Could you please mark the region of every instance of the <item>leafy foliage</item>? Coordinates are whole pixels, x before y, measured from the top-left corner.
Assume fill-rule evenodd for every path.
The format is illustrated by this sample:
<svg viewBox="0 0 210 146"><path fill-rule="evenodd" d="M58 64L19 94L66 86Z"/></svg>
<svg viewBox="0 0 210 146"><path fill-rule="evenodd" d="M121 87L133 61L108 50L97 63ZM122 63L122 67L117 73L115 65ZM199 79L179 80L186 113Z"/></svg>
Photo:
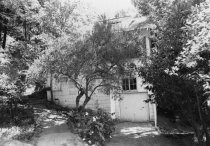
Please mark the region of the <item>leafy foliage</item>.
<svg viewBox="0 0 210 146"><path fill-rule="evenodd" d="M16 125L21 126L34 123L34 116L32 107L20 105L21 99L20 100L21 95L24 91L26 86L24 70L27 70L30 65L37 56L38 48L33 45L35 44L31 42L31 37L35 35L34 29L36 29L39 24L37 20L37 15L39 11L40 6L38 0L21 0L13 1L1 0L0 3L0 57L0 91L0 103L1 125Z"/></svg>
<svg viewBox="0 0 210 146"><path fill-rule="evenodd" d="M34 123L34 112L33 108L27 105L19 105L20 99L16 98L12 98L2 97L1 95L0 100L0 116L1 114L0 125L3 126L9 126L13 125L17 126L30 125Z"/></svg>
<svg viewBox="0 0 210 146"><path fill-rule="evenodd" d="M209 33L210 35L209 28L210 21L209 14L209 10L210 8L209 1L206 1L206 2L192 8L192 14L188 17L186 25L183 29L185 30L188 36L188 39L180 55L177 59L176 65L181 67L179 68L186 68L188 73L191 73L196 72L199 74L204 75L208 75L210 71L209 68L210 53L209 48L209 40L210 38Z"/></svg>
<svg viewBox="0 0 210 146"><path fill-rule="evenodd" d="M1 10L0 11L0 15L1 19L0 24L0 42L1 48L0 52L2 57L1 60L1 76L6 76L5 81L3 82L7 82L7 86L12 86L15 88L16 92L20 93L24 92L25 88L25 75L23 71L28 69L29 66L37 56L38 48L34 46L34 45L31 41L31 37L35 34L33 30L37 28L38 24L37 19L38 10L40 7L39 2L35 0L25 1L26 0L8 1L2 0L0 3Z"/></svg>
<svg viewBox="0 0 210 146"><path fill-rule="evenodd" d="M152 85L147 88L152 90L155 95L154 103L155 101L157 103L159 108L165 109L171 111L184 117L188 120L189 123L194 129L200 145L204 142L203 136L204 132L207 140L206 143L209 143L209 135L206 129L207 111L206 101L207 97L203 88L204 82L192 69L193 68L187 68L183 65L177 67L177 59L185 62L192 61L193 62L195 57L190 54L194 52L200 52L194 48L199 48L197 44L203 44L201 40L207 37L202 37L198 39L202 33L200 33L203 27L197 28L199 25L199 20L201 25L205 23L202 22L204 14L201 17L201 13L197 15L198 10L191 8L193 5L198 4L203 1L170 1L158 0L147 4L146 5L151 8L149 10L145 15L149 15L150 19L157 26L155 30L151 30L153 34L156 39L156 46L151 59L152 60L139 70L140 74L144 78L146 83L150 83ZM206 68L207 70L208 59L200 59L207 65L199 66L203 69ZM161 3L164 3L163 7L159 7ZM183 48L186 48L184 52L182 54ZM188 60L192 56L193 60ZM181 54L182 57L177 57ZM196 41L192 39L193 37ZM140 11L144 11L143 9ZM199 55L197 56L199 59Z"/></svg>
<svg viewBox="0 0 210 146"><path fill-rule="evenodd" d="M119 32L114 31L111 23L103 16L99 21L95 23L92 34L86 35L81 39L75 39L73 43L66 40L61 41L59 37L53 40L59 45L56 50L54 45L48 47L52 48L54 49L49 49L47 53L43 56L43 61L39 61L39 67L42 67L40 71L37 75L38 76L42 73L47 74L52 73L54 78L58 78L67 77L74 85L78 91L78 95L76 98L76 105L78 108L80 99L84 94L85 100L81 106L85 107L91 98L94 93L99 89L105 91L105 93L109 93L110 89L119 89L120 87L119 80L120 76L124 75L127 70L129 73L128 65L129 59L140 53L140 42L132 42L132 35L123 31ZM31 68L34 69L35 67Z"/></svg>
<svg viewBox="0 0 210 146"><path fill-rule="evenodd" d="M192 12L189 16L187 20L186 26L183 28L188 37L188 39L184 46L182 51L178 57L176 62L174 66L177 68L177 71L171 71L179 74L186 74L188 79L189 78L195 81L196 83L201 85L202 87L196 91L197 93L200 89L201 90L203 91L199 98L201 106L200 122L204 125L204 132L206 127L206 124L210 123L209 122L209 118L210 111L208 107L206 107L207 100L209 100L209 90L210 92L209 81L210 73L209 66L210 66L209 62L210 58L209 43L209 33L208 26L210 22L209 19L209 11L210 7L209 2L208 0L192 8ZM210 137L208 133L206 132L207 137L208 141L210 141Z"/></svg>
<svg viewBox="0 0 210 146"><path fill-rule="evenodd" d="M114 122L110 115L103 111L104 110L99 109L96 111L95 111L87 109L79 112L77 110L73 111L72 112L69 116L67 124L72 131L73 132L78 133L81 138L89 144L103 145L105 141L111 138L111 135L114 131Z"/></svg>
<svg viewBox="0 0 210 146"><path fill-rule="evenodd" d="M41 50L39 53L39 57L35 59L28 71L28 79L33 83L39 83L37 82L43 83L45 82L48 74L52 73L53 70L52 67L55 60L59 55L65 54L66 51L70 52L74 47L74 43L83 38L86 33L90 30L93 17L95 17L90 14L82 3L68 2L62 3L56 0L48 1L43 2L43 6L40 10L39 20L40 24L37 35L33 37L34 41L37 46L41 48Z"/></svg>
<svg viewBox="0 0 210 146"><path fill-rule="evenodd" d="M167 5L167 8L170 13L164 13L163 18L159 21L168 19L164 24L159 23L155 31L159 33L156 36L156 48L151 48L157 50L152 53L151 62L148 63L143 67L139 69L140 73L144 78L146 82L152 84L150 88L156 96L156 101L160 107L170 110L177 109L176 100L179 95L180 91L178 90L182 88L182 78L178 83L179 78L174 77L167 74L167 69L173 66L177 56L182 49L183 43L185 42L185 38L184 31L181 29L184 25L186 19L189 12L190 7L184 3L182 6L178 2L174 7L170 7L170 4ZM157 13L158 17L163 14L161 13ZM162 7L160 11L166 8Z"/></svg>

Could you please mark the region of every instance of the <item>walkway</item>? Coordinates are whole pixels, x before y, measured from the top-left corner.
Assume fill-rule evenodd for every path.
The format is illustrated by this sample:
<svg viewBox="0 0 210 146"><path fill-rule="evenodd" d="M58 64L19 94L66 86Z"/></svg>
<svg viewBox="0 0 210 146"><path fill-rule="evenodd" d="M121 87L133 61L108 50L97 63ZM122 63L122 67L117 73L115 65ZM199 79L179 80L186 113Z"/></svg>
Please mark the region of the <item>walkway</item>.
<svg viewBox="0 0 210 146"><path fill-rule="evenodd" d="M39 126L36 132L32 143L30 144L23 143L16 141L9 141L5 143L0 142L0 146L57 146L87 146L79 137L78 135L71 133L66 124L66 117L53 110L49 110L45 108L45 106L39 103L34 105L36 116L36 121ZM139 123L123 122L125 123L120 123L116 125L116 130L111 140L106 142L104 146L188 146L189 144L184 142L186 141L181 138L167 137L163 135L155 128L151 124L145 123Z"/></svg>
<svg viewBox="0 0 210 146"><path fill-rule="evenodd" d="M40 128L41 130L39 134L38 133L39 137L34 139L34 145L37 146L85 146L84 142L76 135L70 132L66 123L66 117L65 117L61 114L59 114L55 111L49 110L42 107L44 106L37 107L36 105L35 111L38 117L38 124L41 125Z"/></svg>
<svg viewBox="0 0 210 146"><path fill-rule="evenodd" d="M136 123L124 122L126 123L121 123L116 126L116 131L113 137L110 141L106 143L106 146L186 146L190 145L184 142L182 138L167 137L163 135L161 135L159 131L149 124L143 123Z"/></svg>

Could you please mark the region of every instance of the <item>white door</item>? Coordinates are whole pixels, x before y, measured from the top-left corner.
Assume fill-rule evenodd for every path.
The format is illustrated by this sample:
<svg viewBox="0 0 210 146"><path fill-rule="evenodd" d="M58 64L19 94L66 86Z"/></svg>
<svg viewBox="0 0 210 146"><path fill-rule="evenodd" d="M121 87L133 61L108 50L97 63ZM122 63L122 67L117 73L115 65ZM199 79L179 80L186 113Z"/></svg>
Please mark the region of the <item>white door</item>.
<svg viewBox="0 0 210 146"><path fill-rule="evenodd" d="M130 94L124 94L122 95L123 99L120 102L120 119L126 121L142 122L149 121L149 104L143 101L148 99L148 94L146 93L132 93Z"/></svg>

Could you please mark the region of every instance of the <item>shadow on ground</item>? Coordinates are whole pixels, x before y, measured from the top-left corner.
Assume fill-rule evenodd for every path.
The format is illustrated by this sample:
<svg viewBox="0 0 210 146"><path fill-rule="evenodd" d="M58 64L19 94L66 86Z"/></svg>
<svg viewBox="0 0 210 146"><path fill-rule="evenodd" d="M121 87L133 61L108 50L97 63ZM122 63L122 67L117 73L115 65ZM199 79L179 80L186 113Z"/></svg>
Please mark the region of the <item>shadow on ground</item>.
<svg viewBox="0 0 210 146"><path fill-rule="evenodd" d="M66 117L61 114L59 114L55 111L46 109L47 108L41 107L36 107L34 108L35 112L35 113L37 117L38 122L42 122L39 124L41 124L43 129L45 129L60 125L65 123L66 121Z"/></svg>
<svg viewBox="0 0 210 146"><path fill-rule="evenodd" d="M37 136L34 138L33 143L36 146L85 146L85 144L79 137L79 136L74 134L70 132L66 123L67 118L66 117L66 116L54 110L50 110L45 107L44 105L39 104L37 105L38 104L34 105L33 104L36 116L37 125L39 125L39 127L37 131Z"/></svg>
<svg viewBox="0 0 210 146"><path fill-rule="evenodd" d="M116 131L113 137L110 141L106 143L106 146L192 146L192 143L188 142L191 140L186 140L186 137L179 138L181 137L166 136L161 134L158 129L157 129L150 124L146 123L139 123L123 122L125 123L121 123L116 126Z"/></svg>

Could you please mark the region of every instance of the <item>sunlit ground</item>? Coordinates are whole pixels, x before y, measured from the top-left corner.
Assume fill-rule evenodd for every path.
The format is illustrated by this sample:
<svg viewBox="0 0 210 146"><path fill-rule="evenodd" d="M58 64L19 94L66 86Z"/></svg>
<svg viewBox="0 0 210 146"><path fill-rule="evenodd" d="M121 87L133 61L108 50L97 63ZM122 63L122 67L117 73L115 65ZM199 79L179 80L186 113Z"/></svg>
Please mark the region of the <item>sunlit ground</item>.
<svg viewBox="0 0 210 146"><path fill-rule="evenodd" d="M151 127L127 127L129 128L125 128L120 131L122 133L120 134L127 135L131 135L131 134L135 137L133 138L138 138L146 136L153 136L160 135L160 134L155 128Z"/></svg>
<svg viewBox="0 0 210 146"><path fill-rule="evenodd" d="M56 127L62 125L66 122L66 118L61 115L60 115L55 111L45 109L41 107L36 107L35 109L34 107L36 117L35 117L37 125L39 125L41 130L39 131L40 133L43 129L47 129L52 127ZM32 125L19 127L18 126L14 126L8 127L0 128L0 141L2 140L6 140L15 139L20 140L24 139L24 141L31 138L29 137L32 136L33 136L35 127L32 123Z"/></svg>
<svg viewBox="0 0 210 146"><path fill-rule="evenodd" d="M21 137L28 135L26 136L30 136L33 133L34 127L32 124L31 126L21 127L14 126L5 128L0 128L0 140L4 140L15 139L21 139Z"/></svg>
<svg viewBox="0 0 210 146"><path fill-rule="evenodd" d="M124 136L128 136L134 138L138 138L148 136L155 136L160 135L160 132L154 127L150 124L141 123L137 123L123 122L125 123L121 123L116 126L116 131L114 136L119 135Z"/></svg>
<svg viewBox="0 0 210 146"><path fill-rule="evenodd" d="M42 128L48 128L61 125L65 123L66 122L66 118L64 116L60 115L55 111L45 109L39 108L34 108L36 113L39 116L38 123L39 121L42 126Z"/></svg>
<svg viewBox="0 0 210 146"><path fill-rule="evenodd" d="M149 123L139 123L123 122L125 123L120 123L116 125L116 131L113 136L110 142L107 142L106 146L154 146L152 145L159 146L190 146L192 145L191 141L191 137L168 137L162 134L158 127L157 129Z"/></svg>

